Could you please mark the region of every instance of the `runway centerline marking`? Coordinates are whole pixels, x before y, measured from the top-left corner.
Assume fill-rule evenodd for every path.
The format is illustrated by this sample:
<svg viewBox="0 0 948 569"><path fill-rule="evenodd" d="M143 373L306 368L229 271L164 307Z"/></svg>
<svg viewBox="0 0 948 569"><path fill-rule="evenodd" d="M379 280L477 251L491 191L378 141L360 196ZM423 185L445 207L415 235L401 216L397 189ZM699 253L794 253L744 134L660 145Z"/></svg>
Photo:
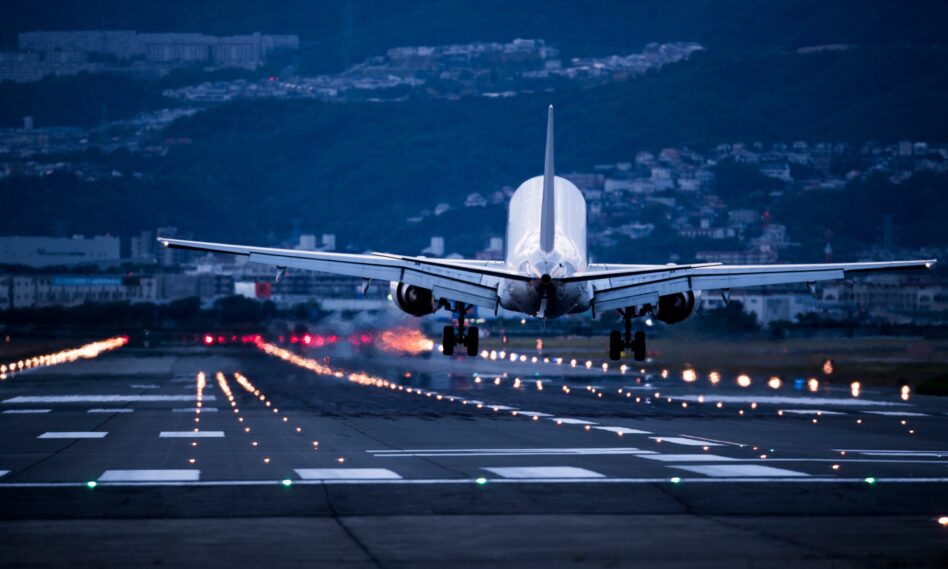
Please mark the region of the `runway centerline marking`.
<svg viewBox="0 0 948 569"><path fill-rule="evenodd" d="M838 411L827 410L823 409L781 409L782 412L787 413L795 414L816 415L845 415L846 413Z"/></svg>
<svg viewBox="0 0 948 569"><path fill-rule="evenodd" d="M86 411L88 413L130 413L134 412L135 408L93 408Z"/></svg>
<svg viewBox="0 0 948 569"><path fill-rule="evenodd" d="M483 469L505 478L552 479L581 478L605 478L603 474L582 468L566 466L538 466L536 467L487 467Z"/></svg>
<svg viewBox="0 0 948 569"><path fill-rule="evenodd" d="M46 432L36 438L40 439L100 439L106 437L107 432L96 431L94 432Z"/></svg>
<svg viewBox="0 0 948 569"><path fill-rule="evenodd" d="M597 425L598 423L591 421L579 419L563 417L552 417L547 420L558 422L559 423L575 425Z"/></svg>
<svg viewBox="0 0 948 569"><path fill-rule="evenodd" d="M652 434L651 432L642 430L625 427L607 426L595 426L594 429L611 432L619 434Z"/></svg>
<svg viewBox="0 0 948 569"><path fill-rule="evenodd" d="M19 396L4 400L3 404L46 403L122 403L145 402L191 402L196 400L196 395L130 395L104 394L102 395L61 395L39 396ZM214 395L206 395L203 400L215 400Z"/></svg>
<svg viewBox="0 0 948 569"><path fill-rule="evenodd" d="M653 439L662 443L668 442L669 443L687 446L723 446L719 443L682 437L662 437L654 436L649 438Z"/></svg>
<svg viewBox="0 0 948 569"><path fill-rule="evenodd" d="M142 470L106 470L98 479L99 482L157 482L180 481L198 481L200 478L200 470L192 469L146 469Z"/></svg>
<svg viewBox="0 0 948 569"><path fill-rule="evenodd" d="M678 401L699 402L748 403L788 405L828 405L854 407L865 406L877 406L900 407L912 406L908 403L895 402L850 398L809 397L801 396L772 396L736 395L719 395L711 393L700 395L678 395L673 398Z"/></svg>
<svg viewBox="0 0 948 569"><path fill-rule="evenodd" d="M218 412L218 408L214 407L200 407L202 408L194 407L184 407L182 408L173 408L171 412L182 413L194 413L199 410L204 413ZM208 396L204 396L205 399Z"/></svg>
<svg viewBox="0 0 948 569"><path fill-rule="evenodd" d="M378 458L403 457L466 457L489 456L578 456L601 455L637 455L652 454L656 452L630 447L606 447L604 448L546 448L524 449L453 449L431 450L377 451L368 451Z"/></svg>
<svg viewBox="0 0 948 569"><path fill-rule="evenodd" d="M696 436L692 435L684 434L680 434L681 437L714 443L719 443L721 444L742 447L749 446L746 444L735 442Z"/></svg>
<svg viewBox="0 0 948 569"><path fill-rule="evenodd" d="M314 468L295 469L295 471L300 478L304 480L388 480L401 479L401 476L391 470L382 468L326 468L322 469Z"/></svg>
<svg viewBox="0 0 948 569"><path fill-rule="evenodd" d="M739 460L734 458L719 455L707 454L665 454L655 453L657 454L643 455L643 458L665 462L709 462L732 461Z"/></svg>
<svg viewBox="0 0 948 569"><path fill-rule="evenodd" d="M928 417L931 415L924 413L917 412L897 411L870 411L862 411L863 413L877 415L885 416L924 417Z"/></svg>
<svg viewBox="0 0 948 569"><path fill-rule="evenodd" d="M160 387L159 385L155 384L133 384L129 386L134 389L159 389Z"/></svg>
<svg viewBox="0 0 948 569"><path fill-rule="evenodd" d="M48 413L52 411L52 409L12 409L8 410L5 410L1 413L6 414L39 414Z"/></svg>
<svg viewBox="0 0 948 569"><path fill-rule="evenodd" d="M754 464L733 464L723 465L719 464L717 465L705 465L681 466L671 465L672 468L684 470L695 473L717 478L728 477L808 477L806 473L760 465Z"/></svg>
<svg viewBox="0 0 948 569"><path fill-rule="evenodd" d="M225 437L225 433L222 431L161 431L158 438L221 438Z"/></svg>

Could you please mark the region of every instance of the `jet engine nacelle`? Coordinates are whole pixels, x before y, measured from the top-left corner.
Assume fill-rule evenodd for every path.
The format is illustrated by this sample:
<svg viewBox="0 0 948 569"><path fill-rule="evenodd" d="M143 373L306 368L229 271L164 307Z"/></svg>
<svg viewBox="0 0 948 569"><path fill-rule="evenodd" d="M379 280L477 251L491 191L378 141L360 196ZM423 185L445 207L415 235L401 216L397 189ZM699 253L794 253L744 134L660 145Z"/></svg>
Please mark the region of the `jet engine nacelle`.
<svg viewBox="0 0 948 569"><path fill-rule="evenodd" d="M670 324L675 324L683 321L689 317L693 312L695 307L695 294L691 291L686 292L662 296L659 299L655 313L656 318L661 321Z"/></svg>
<svg viewBox="0 0 948 569"><path fill-rule="evenodd" d="M433 313L437 310L438 304L434 298L431 290L398 282L392 282L390 286L391 295L393 303L401 310L413 316L420 317Z"/></svg>

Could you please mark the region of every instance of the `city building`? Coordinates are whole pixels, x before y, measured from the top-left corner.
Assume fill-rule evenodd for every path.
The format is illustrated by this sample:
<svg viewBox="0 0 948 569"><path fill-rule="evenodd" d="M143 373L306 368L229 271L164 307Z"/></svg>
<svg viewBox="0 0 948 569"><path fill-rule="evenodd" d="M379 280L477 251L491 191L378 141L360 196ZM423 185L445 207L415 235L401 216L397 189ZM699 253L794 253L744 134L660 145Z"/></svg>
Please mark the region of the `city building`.
<svg viewBox="0 0 948 569"><path fill-rule="evenodd" d="M0 237L0 264L11 265L21 265L33 267L42 267L87 264L104 265L117 263L120 259L120 241L118 237L98 236L87 238L78 235L70 238L44 237L28 237L20 236Z"/></svg>

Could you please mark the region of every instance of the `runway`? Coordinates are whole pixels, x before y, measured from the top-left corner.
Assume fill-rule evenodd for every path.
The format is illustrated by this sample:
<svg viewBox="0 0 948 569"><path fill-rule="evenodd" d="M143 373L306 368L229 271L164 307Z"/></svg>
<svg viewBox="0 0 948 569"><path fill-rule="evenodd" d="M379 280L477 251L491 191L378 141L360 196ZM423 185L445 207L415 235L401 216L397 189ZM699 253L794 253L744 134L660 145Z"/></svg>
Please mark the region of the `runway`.
<svg viewBox="0 0 948 569"><path fill-rule="evenodd" d="M701 558L704 566L752 565L763 558L790 566L936 566L946 561L948 529L937 521L948 512L948 404L937 398L904 395L894 388L862 388L858 394L824 380L816 391L795 387L791 378L778 390L759 377L743 388L736 380L655 368L601 371L599 364L481 358L454 367L452 360L399 357L366 358L354 353L247 346L231 347L122 348L97 357L11 375L0 384L0 561L5 566L147 563L198 564L201 547L217 547L215 562L276 562L283 566L344 564L355 567L475 566L503 562L521 566L683 565Z"/></svg>

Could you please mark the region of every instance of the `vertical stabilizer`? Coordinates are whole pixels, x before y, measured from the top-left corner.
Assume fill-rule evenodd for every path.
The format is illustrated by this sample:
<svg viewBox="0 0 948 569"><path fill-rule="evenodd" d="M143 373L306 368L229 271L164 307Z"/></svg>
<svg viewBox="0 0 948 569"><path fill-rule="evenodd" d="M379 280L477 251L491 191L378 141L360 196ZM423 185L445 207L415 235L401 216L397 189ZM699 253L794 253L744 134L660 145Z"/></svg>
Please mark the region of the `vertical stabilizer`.
<svg viewBox="0 0 948 569"><path fill-rule="evenodd" d="M541 206L540 231L540 246L541 250L548 253L553 251L554 247L555 229L554 162L554 145L553 106L549 105L543 182L543 190Z"/></svg>

